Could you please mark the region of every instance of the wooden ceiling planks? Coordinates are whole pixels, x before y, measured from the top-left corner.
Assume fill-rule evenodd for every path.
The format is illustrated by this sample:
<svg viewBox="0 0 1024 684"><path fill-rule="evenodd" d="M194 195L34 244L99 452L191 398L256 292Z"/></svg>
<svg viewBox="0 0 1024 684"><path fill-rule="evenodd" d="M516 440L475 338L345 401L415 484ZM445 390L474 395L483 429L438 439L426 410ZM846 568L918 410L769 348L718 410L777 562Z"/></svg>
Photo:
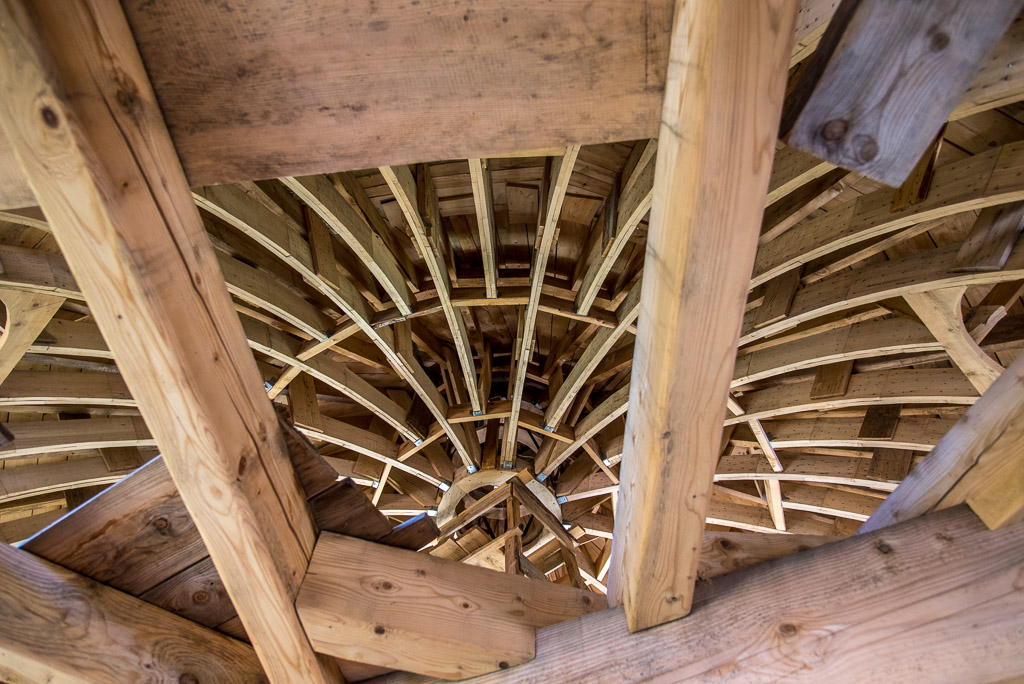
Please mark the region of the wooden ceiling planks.
<svg viewBox="0 0 1024 684"><path fill-rule="evenodd" d="M545 220L545 164L565 148L433 163L402 190L404 209L379 170L197 189L195 195L250 345L275 400L290 402L305 433L317 440L336 472L355 476L381 510L398 519L437 508L438 493L466 475L452 464L482 445L484 469L498 465L499 421L512 422L513 401L483 402L520 391L515 439L517 468L533 467L562 498L562 517L579 552L568 561L552 546L526 540L520 557L500 516L480 517L468 527L503 571L509 547L513 569L567 581L583 579L598 592L605 592L614 521L622 516L619 481L633 360L633 319L611 314L639 297L644 253L651 228L642 218L645 195L636 181L654 175L654 141L581 146L570 171L555 231L534 229ZM963 244L977 209L998 212L1016 198L1019 132L992 119L1013 121L1013 108L984 110L951 124L934 183L919 203L892 212L892 191L866 180L840 178L845 173L787 146L778 146L760 226L785 208L784 229L762 234L732 386L742 411L717 442L713 497L703 523L764 534L780 532L848 536L978 397L967 376L951 363L970 351L994 379L1022 346L1019 261L1013 235L996 246L1010 257L1002 268L962 270ZM52 243L18 251L25 230L50 229L38 212L1 215L0 232L0 283L19 293L67 297L1 390L17 440L9 454L0 451L0 522L3 532L37 529L64 510L31 505L39 491L68 506L92 485L121 479L93 449L134 445L126 423L108 431L103 421L131 421L142 446L154 444L118 374L85 300ZM199 560L146 590L144 596L229 634L246 635L209 560ZM987 468L958 491L995 525L1014 521L1020 506L1013 494L1014 471ZM963 308L949 306L923 325L899 298L919 299L950 285L965 293ZM803 3L794 54L814 45L830 3ZM849 385L819 398L812 387L816 372L842 362ZM865 406L897 409L882 440L864 433ZM778 286L783 276L791 277L784 306L763 326L767 286ZM418 248L408 220L427 215L428 254ZM25 422L60 411L93 412L90 419ZM621 241L607 217L628 214ZM493 266L487 256L483 223L493 232ZM473 416L471 387L479 387L481 416ZM526 344L533 347L524 364L510 359ZM766 419L756 437L742 423ZM980 351L955 339L984 339ZM532 331L522 324L537 300ZM486 168L489 197L477 187ZM544 269L526 270L544 254ZM377 674L346 665L344 673ZM958 338L938 333L955 327Z"/></svg>

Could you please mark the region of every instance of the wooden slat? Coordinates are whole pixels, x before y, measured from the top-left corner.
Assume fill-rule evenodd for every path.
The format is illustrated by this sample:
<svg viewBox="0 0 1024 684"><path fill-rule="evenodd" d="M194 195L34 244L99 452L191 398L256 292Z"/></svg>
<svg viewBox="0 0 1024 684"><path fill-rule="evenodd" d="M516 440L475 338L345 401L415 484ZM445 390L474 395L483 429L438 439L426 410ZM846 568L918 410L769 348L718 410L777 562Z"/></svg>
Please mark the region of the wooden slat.
<svg viewBox="0 0 1024 684"><path fill-rule="evenodd" d="M883 481L900 481L904 479L910 470L913 456L913 451L887 448L876 448L871 461L871 467L867 475L868 478Z"/></svg>
<svg viewBox="0 0 1024 684"><path fill-rule="evenodd" d="M289 407L293 422L297 425L318 432L323 432L323 423L313 378L305 373L299 373L289 385L288 397Z"/></svg>
<svg viewBox="0 0 1024 684"><path fill-rule="evenodd" d="M659 146L632 383L633 393L627 424L609 592L612 602L623 602L631 632L681 617L690 611L705 509L708 505L739 326L755 252L782 97L797 6L795 1L756 5L680 4L677 8ZM674 559L672 568L655 574L648 571L666 556ZM740 89L725 85L743 81L761 84L757 89Z"/></svg>
<svg viewBox="0 0 1024 684"><path fill-rule="evenodd" d="M865 415L857 436L858 439L874 441L881 440L892 440L900 423L902 405L895 404L869 407Z"/></svg>
<svg viewBox="0 0 1024 684"><path fill-rule="evenodd" d="M321 535L297 602L304 626L318 650L334 656L454 680L523 664L534 656L535 628L600 610L607 604L602 597L549 582L533 580L452 561L331 534Z"/></svg>
<svg viewBox="0 0 1024 684"><path fill-rule="evenodd" d="M922 5L911 2L892 3L885 0L846 0L840 5L787 104L780 129L788 143L845 168L851 169L896 187L904 181L966 91L981 65L1023 5L1017 0L984 3L982 7L970 1L950 0Z"/></svg>
<svg viewBox="0 0 1024 684"><path fill-rule="evenodd" d="M1024 557L1024 527L1019 525L990 533L967 511L958 509L869 535L862 535L716 578L698 587L694 615L633 636L627 633L623 613L612 609L538 631L537 658L524 666L481 678L482 682L575 681L705 681L725 677L731 681L858 682L880 680L1000 681L1024 676L1018 645L1024 634L1019 617L1024 601L1017 584ZM413 684L422 678L395 675L389 684Z"/></svg>
<svg viewBox="0 0 1024 684"><path fill-rule="evenodd" d="M276 681L337 681L340 675L333 663L317 658L303 632L293 605L297 578L312 552L314 530L272 410L261 388L257 368L248 349L210 243L200 220L120 4L98 0L50 7L5 6L2 26L0 123L11 143L128 384L160 446L179 489L200 530L269 676ZM256 495L274 490L274 497Z"/></svg>
<svg viewBox="0 0 1024 684"><path fill-rule="evenodd" d="M228 637L21 550L2 544L0 548L0 609L6 617L0 639L0 677L12 681L116 681L120 682L175 681L261 682L266 680L252 648Z"/></svg>
<svg viewBox="0 0 1024 684"><path fill-rule="evenodd" d="M761 305L756 309L753 324L756 329L780 321L788 315L794 297L800 284L801 270L796 268L773 279L767 285Z"/></svg>

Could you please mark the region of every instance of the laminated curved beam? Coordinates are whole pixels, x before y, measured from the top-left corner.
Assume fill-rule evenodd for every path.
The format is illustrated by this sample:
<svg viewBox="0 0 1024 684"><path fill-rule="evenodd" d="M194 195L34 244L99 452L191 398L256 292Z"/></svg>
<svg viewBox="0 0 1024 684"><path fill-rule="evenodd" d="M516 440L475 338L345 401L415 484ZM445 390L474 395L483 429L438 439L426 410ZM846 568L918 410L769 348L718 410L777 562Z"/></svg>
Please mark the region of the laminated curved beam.
<svg viewBox="0 0 1024 684"><path fill-rule="evenodd" d="M27 457L67 451L123 447L155 447L156 443L141 417L109 417L85 419L11 423L8 428L14 436L14 441L0 448L0 459Z"/></svg>
<svg viewBox="0 0 1024 684"><path fill-rule="evenodd" d="M809 411L825 411L839 408L893 404L924 404L971 405L978 399L977 391L958 369L896 369L855 374L851 378L846 392L842 397L827 399L811 398L813 381L786 384L747 393L740 399L746 414L727 418L724 425L731 425L752 420L764 420L784 415Z"/></svg>
<svg viewBox="0 0 1024 684"><path fill-rule="evenodd" d="M936 168L928 198L894 213L890 208L893 190L886 187L847 203L817 218L795 226L774 240L762 246L757 255L750 287L754 288L792 269L857 243L926 221L950 216L961 212L1018 201L1024 198L1024 143L1018 142Z"/></svg>
<svg viewBox="0 0 1024 684"><path fill-rule="evenodd" d="M521 329L514 344L512 370L509 383L509 398L512 402L512 414L505 422L501 459L503 467L511 468L516 460L518 424L527 371L535 345L535 327L549 257L559 228L558 223L562 207L575 164L580 151L580 145L569 145L562 156L553 158L547 184L541 188L541 209L538 214L537 241L531 264L530 298L523 310L520 322Z"/></svg>
<svg viewBox="0 0 1024 684"><path fill-rule="evenodd" d="M896 317L888 319L864 321L789 342L746 353L741 349L736 361L731 387L735 388L782 374L837 362L911 353L938 351L944 349L924 325L908 318Z"/></svg>
<svg viewBox="0 0 1024 684"><path fill-rule="evenodd" d="M112 484L124 478L129 473L109 471L101 457L97 456L87 458L41 464L31 467L10 468L0 470L0 503L43 494L91 486Z"/></svg>
<svg viewBox="0 0 1024 684"><path fill-rule="evenodd" d="M991 284L1024 279L1024 245L1018 244L1002 270L993 272L961 273L952 270L960 245L950 245L918 253L899 259L872 264L858 269L839 272L797 291L792 300L788 315L777 321L759 328L755 327L756 308L745 315L740 341L741 345L779 333L806 321L888 299L914 293L950 287Z"/></svg>
<svg viewBox="0 0 1024 684"><path fill-rule="evenodd" d="M634 324L639 314L641 288L639 284L635 285L620 305L616 313L617 323L614 328L599 330L583 352L547 407L544 417L545 428L550 430L558 427L562 419L580 390L628 328Z"/></svg>

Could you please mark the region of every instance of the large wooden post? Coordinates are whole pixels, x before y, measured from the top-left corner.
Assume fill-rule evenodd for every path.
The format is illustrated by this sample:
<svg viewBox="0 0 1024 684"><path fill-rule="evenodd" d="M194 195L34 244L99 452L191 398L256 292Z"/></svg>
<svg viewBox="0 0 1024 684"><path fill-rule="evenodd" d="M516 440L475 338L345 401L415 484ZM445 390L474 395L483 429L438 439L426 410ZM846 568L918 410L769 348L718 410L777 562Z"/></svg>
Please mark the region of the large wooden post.
<svg viewBox="0 0 1024 684"><path fill-rule="evenodd" d="M265 670L274 682L329 682L341 679L335 663L314 653L299 622L294 601L314 544L314 525L286 452L285 444L186 181L122 9L117 0L71 0L59 3L32 3L10 0L0 3L0 121L126 381L165 458L178 489L205 542Z"/></svg>
<svg viewBox="0 0 1024 684"><path fill-rule="evenodd" d="M647 628L687 615L691 604L702 532L719 448L727 395L770 174L798 3L794 0L752 3L701 1L677 2L661 126L621 478L621 493L615 527L610 596L624 605L630 631Z"/></svg>

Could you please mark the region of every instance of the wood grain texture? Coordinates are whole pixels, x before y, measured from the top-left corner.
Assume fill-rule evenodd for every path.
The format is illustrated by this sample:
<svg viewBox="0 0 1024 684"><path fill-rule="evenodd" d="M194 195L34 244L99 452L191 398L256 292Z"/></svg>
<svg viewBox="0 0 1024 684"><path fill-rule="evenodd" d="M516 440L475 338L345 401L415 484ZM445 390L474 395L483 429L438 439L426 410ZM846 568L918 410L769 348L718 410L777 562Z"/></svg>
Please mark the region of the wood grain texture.
<svg viewBox="0 0 1024 684"><path fill-rule="evenodd" d="M775 145L777 117L781 109L797 2L780 2L755 5L677 4L658 153L631 387L609 589L610 601L624 603L630 631L647 628L688 614L696 575L699 543L718 453L725 403L757 240Z"/></svg>
<svg viewBox="0 0 1024 684"><path fill-rule="evenodd" d="M903 296L915 313L942 345L952 361L966 376L979 394L985 392L1004 370L1001 365L985 353L971 336L964 325L960 304L967 287L954 287L925 292L909 293Z"/></svg>
<svg viewBox="0 0 1024 684"><path fill-rule="evenodd" d="M3 333L0 337L0 383L2 383L16 366L33 343L65 301L63 297L7 290L0 290L0 297L6 309L6 320Z"/></svg>
<svg viewBox="0 0 1024 684"><path fill-rule="evenodd" d="M525 665L479 679L483 682L584 681L600 683L654 681L793 682L859 682L877 680L999 681L1024 676L1018 645L1024 636L1024 596L1019 589L1021 565L1024 561L1024 525L990 532L967 510L961 507L882 531L856 537L725 575L698 587L692 617L630 635L622 610L608 610L538 631L537 659ZM422 682L423 678L395 674L377 682L392 684ZM840 577L845 591L834 590Z"/></svg>
<svg viewBox="0 0 1024 684"><path fill-rule="evenodd" d="M925 5L907 1L847 0L840 5L802 75L783 113L781 133L788 143L842 167L854 170L896 187L904 181L962 97L999 38L1024 4L1017 0L981 4L960 0L946 0Z"/></svg>
<svg viewBox="0 0 1024 684"><path fill-rule="evenodd" d="M176 615L5 544L0 549L0 586L0 610L5 616L0 639L0 677L12 681L106 681L131 682L174 681L263 682L267 680L251 647Z"/></svg>
<svg viewBox="0 0 1024 684"><path fill-rule="evenodd" d="M755 287L801 264L805 264L857 243L927 221L941 218L972 209L979 209L1024 199L1024 177L1019 172L1024 165L1024 143L1016 142L962 160L952 161L936 168L928 198L894 213L891 209L892 191L889 187L879 189L792 228L762 247L756 258L750 287Z"/></svg>
<svg viewBox="0 0 1024 684"><path fill-rule="evenodd" d="M873 531L924 514L937 508L954 505L971 496L984 496L986 491L1014 491L1019 481L1019 475L1014 476L1014 469L1020 462L1020 428L1024 397L1024 358L1019 357L968 411L862 527L861 532ZM1001 476L992 477L993 472L997 473L1006 467ZM988 518L994 522L998 515ZM966 478L968 485L960 485Z"/></svg>
<svg viewBox="0 0 1024 684"><path fill-rule="evenodd" d="M278 428L208 238L199 217L120 4L99 0L30 8L12 2L3 8L0 86L4 93L0 121L126 380L158 442L180 493L207 545L269 676L276 681L337 681L340 675L333 663L316 657L300 627L293 603L300 575L312 550L314 529Z"/></svg>
<svg viewBox="0 0 1024 684"><path fill-rule="evenodd" d="M296 602L306 630L318 650L338 657L450 679L459 679L525 662L534 656L534 628L600 610L607 605L601 596L545 581L532 580L444 559L330 534L322 534Z"/></svg>

